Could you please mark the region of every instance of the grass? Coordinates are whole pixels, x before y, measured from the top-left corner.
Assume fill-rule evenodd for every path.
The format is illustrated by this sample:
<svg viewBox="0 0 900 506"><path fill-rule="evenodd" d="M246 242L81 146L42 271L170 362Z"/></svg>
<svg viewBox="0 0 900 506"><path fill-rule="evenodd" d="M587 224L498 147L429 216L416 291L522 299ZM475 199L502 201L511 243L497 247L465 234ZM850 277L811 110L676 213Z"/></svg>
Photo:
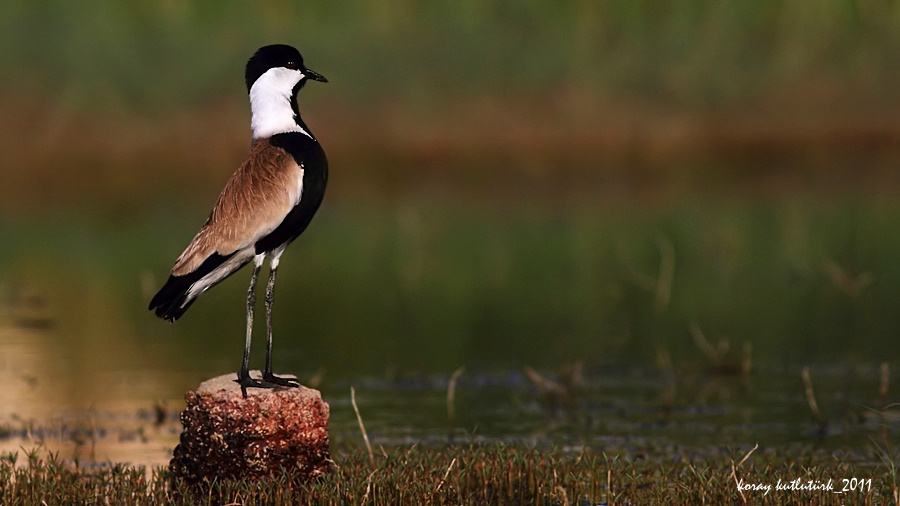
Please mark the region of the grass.
<svg viewBox="0 0 900 506"><path fill-rule="evenodd" d="M32 452L18 466L16 454L0 460L0 502L6 505L96 503L129 504L455 504L550 504L554 505L639 504L734 504L744 500L756 504L896 504L896 487L890 462L874 467L843 460L840 455L828 455L811 449L801 456L764 450L723 451L718 455L698 456L677 452L662 460L644 457L626 458L595 451L566 452L495 445L476 445L438 449L411 447L383 450L372 465L365 451L357 448L339 456L335 473L311 483L296 483L288 474L257 482L241 481L218 483L194 491L173 480L165 470L115 465L98 469L86 469ZM775 489L776 485L817 483L823 489L830 483L834 490ZM773 488L768 494L755 490L738 490L737 483L769 485ZM852 479L865 480L865 489L837 494Z"/></svg>
<svg viewBox="0 0 900 506"><path fill-rule="evenodd" d="M151 110L211 99L221 90L239 88L234 55L244 56L263 43L282 40L302 46L311 67L328 75L343 92L367 102L376 97L401 97L413 103L456 92L467 94L537 93L565 84L589 88L618 98L636 95L709 107L740 100L756 99L774 91L793 88L801 94L820 93L834 87L896 97L893 86L898 76L894 62L900 59L900 16L891 2L846 0L806 6L783 0L766 2L743 0L724 3L701 0L636 3L627 0L499 3L370 4L352 1L336 9L325 2L263 6L234 1L185 5L145 3L123 5L106 0L78 6L59 1L38 3L11 0L0 7L0 74L5 82L39 86L71 103L101 103L107 107L130 106Z"/></svg>

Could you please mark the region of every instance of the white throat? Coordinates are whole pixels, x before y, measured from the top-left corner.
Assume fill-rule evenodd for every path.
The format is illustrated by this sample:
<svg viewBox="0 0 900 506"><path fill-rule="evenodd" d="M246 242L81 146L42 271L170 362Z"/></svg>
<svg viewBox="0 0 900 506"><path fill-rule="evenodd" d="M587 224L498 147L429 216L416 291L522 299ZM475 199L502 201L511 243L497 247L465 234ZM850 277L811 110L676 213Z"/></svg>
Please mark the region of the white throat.
<svg viewBox="0 0 900 506"><path fill-rule="evenodd" d="M311 134L303 128L296 122L290 100L294 86L305 76L301 71L279 67L270 69L260 76L251 87L249 94L252 114L251 125L253 139L267 138L279 133L292 132L299 132L313 138Z"/></svg>

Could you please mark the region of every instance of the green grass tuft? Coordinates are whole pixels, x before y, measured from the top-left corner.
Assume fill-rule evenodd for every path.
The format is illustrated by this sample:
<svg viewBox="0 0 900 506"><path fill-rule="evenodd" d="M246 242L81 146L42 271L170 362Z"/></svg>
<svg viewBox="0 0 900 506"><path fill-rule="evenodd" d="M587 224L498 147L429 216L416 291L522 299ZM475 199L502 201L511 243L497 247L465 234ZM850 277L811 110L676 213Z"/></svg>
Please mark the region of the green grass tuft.
<svg viewBox="0 0 900 506"><path fill-rule="evenodd" d="M193 492L174 480L167 472L119 465L98 469L81 469L51 456L42 458L30 452L24 465L15 466L15 456L0 460L0 501L4 504L79 504L92 503L123 504L362 504L386 505L405 504L551 504L555 505L636 504L660 505L701 504L729 504L742 500L736 483L772 485L772 491L742 490L744 498L753 503L882 504L893 503L894 483L889 466L870 467L812 450L797 458L761 450L744 459L745 451L698 458L676 453L670 460L629 459L591 451L568 453L557 450L544 451L508 446L486 445L432 450L417 447L393 449L378 457L373 471L367 454L361 448L339 457L337 472L310 483L296 483L288 473L268 480L215 483ZM864 488L837 494L853 477L864 482ZM817 484L821 490L789 488L796 479L800 485ZM788 489L774 490L779 482Z"/></svg>

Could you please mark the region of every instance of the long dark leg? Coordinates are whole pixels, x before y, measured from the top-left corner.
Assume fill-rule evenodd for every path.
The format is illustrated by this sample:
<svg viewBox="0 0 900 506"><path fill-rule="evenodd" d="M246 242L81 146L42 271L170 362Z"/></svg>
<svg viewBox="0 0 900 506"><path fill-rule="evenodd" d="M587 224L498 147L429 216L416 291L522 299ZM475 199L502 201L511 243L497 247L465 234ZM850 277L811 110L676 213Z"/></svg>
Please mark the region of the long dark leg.
<svg viewBox="0 0 900 506"><path fill-rule="evenodd" d="M273 340L272 317L272 309L274 302L274 288L277 271L277 267L271 267L269 273L265 296L266 317L267 331L267 340L265 364L265 373L272 374L272 350Z"/></svg>
<svg viewBox="0 0 900 506"><path fill-rule="evenodd" d="M272 310L274 303L274 291L277 269L277 262L270 268L265 297L266 312L267 334L267 339L265 369L263 375L264 381L283 386L296 387L300 385L294 380L275 376L272 369L272 350L273 338L272 315Z"/></svg>
<svg viewBox="0 0 900 506"><path fill-rule="evenodd" d="M266 388L277 386L259 381L252 378L249 373L249 363L254 313L254 308L256 300L256 296L255 292L260 266L261 265L254 265L247 297L247 323L245 343L243 359L237 382L240 384L244 398L247 396L245 389L249 387Z"/></svg>
<svg viewBox="0 0 900 506"><path fill-rule="evenodd" d="M256 287L258 276L260 269L260 265L254 265L248 290L247 299L246 337L242 364L239 377L242 379L249 378L249 363L252 335L252 331L254 316L254 308L256 300Z"/></svg>

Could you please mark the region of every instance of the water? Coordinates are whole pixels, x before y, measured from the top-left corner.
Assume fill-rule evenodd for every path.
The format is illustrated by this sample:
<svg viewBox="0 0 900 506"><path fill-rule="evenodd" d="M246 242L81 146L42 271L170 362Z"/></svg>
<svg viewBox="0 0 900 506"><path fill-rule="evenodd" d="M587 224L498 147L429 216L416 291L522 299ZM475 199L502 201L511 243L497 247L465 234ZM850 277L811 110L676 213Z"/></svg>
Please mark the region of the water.
<svg viewBox="0 0 900 506"><path fill-rule="evenodd" d="M439 444L493 441L660 456L760 446L822 448L874 462L876 446L892 446L897 417L887 407L898 388L889 376L883 387L881 363L896 370L900 316L894 309L900 285L900 240L887 232L900 226L900 205L879 198L795 196L748 201L714 198L654 207L602 207L580 204L480 208L422 201L384 208L331 204L282 260L275 309L275 369L308 378L319 372L323 396L332 405L331 432L335 449L360 445L359 429L348 398L353 385L369 434L375 445ZM204 211L151 210L115 219L65 214L0 221L4 247L0 253L0 423L0 450L16 450L38 443L80 460L164 464L177 441L183 393L210 377L238 369L243 341L244 299L249 272L241 272L204 295L175 326L156 319L145 308L171 262L191 237ZM447 415L449 374L465 365L457 385L453 421ZM800 371L808 364L820 413L812 412ZM525 373L527 366L564 387L558 392ZM261 337L253 348L253 367L262 364Z"/></svg>
<svg viewBox="0 0 900 506"><path fill-rule="evenodd" d="M896 386L888 380L887 395L882 395L882 368L873 366L814 367L810 374L820 416L812 412L798 368L759 368L747 374L724 374L700 370L668 371L656 368L590 368L579 373L542 371L538 380L521 370L498 373L465 370L456 380L452 420L448 414L449 375L336 378L320 375L322 396L331 406L330 432L333 449L338 453L363 445L360 430L350 400L350 387L356 389L356 399L369 436L376 448L414 445L439 447L484 442L498 442L578 452L587 449L625 456L663 459L746 451L758 442L763 450L793 448L802 453L818 449L841 455L843 459L877 465L879 448L892 447L900 419L895 408L886 407ZM0 376L4 384L0 418L8 429L0 440L1 451L17 451L37 445L83 462L124 462L147 465L166 465L177 442L180 427L177 415L183 404L180 392L193 382L190 376L138 368L93 370L84 377L53 365L66 361L50 347L44 347L39 332L4 332ZM36 377L30 371L44 371Z"/></svg>

